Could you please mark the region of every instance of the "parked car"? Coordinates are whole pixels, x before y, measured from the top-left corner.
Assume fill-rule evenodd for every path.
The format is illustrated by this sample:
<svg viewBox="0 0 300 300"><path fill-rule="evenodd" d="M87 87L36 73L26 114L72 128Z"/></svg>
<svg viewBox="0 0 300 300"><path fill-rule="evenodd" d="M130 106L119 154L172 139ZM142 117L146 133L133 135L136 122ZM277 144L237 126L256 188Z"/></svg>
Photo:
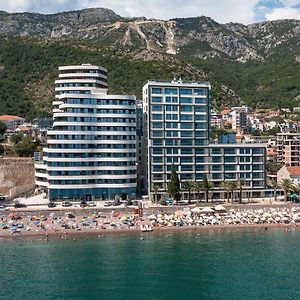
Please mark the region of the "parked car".
<svg viewBox="0 0 300 300"><path fill-rule="evenodd" d="M85 201L81 201L80 206L81 207L83 208L87 206L87 202Z"/></svg>
<svg viewBox="0 0 300 300"><path fill-rule="evenodd" d="M105 201L104 204L105 207L112 206L113 203L109 201Z"/></svg>
<svg viewBox="0 0 300 300"><path fill-rule="evenodd" d="M5 200L5 196L2 194L0 194L0 201L4 201Z"/></svg>
<svg viewBox="0 0 300 300"><path fill-rule="evenodd" d="M14 208L23 208L27 207L25 204L21 203L15 203Z"/></svg>
<svg viewBox="0 0 300 300"><path fill-rule="evenodd" d="M87 201L89 202L86 202L88 207L95 207L96 205L96 203L92 201Z"/></svg>
<svg viewBox="0 0 300 300"><path fill-rule="evenodd" d="M56 203L54 202L49 202L48 206L49 208L53 208L56 207Z"/></svg>
<svg viewBox="0 0 300 300"><path fill-rule="evenodd" d="M63 207L68 207L72 206L72 203L69 201L63 201L62 204Z"/></svg>

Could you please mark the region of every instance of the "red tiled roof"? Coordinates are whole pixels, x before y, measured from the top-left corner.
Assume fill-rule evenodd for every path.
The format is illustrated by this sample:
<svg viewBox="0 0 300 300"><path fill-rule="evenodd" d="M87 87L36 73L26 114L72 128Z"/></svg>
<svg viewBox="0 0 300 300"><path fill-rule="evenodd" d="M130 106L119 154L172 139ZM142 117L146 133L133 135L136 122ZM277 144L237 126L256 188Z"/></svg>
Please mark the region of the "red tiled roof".
<svg viewBox="0 0 300 300"><path fill-rule="evenodd" d="M300 176L300 166L294 166L292 167L287 167L287 169L290 174L290 176Z"/></svg>
<svg viewBox="0 0 300 300"><path fill-rule="evenodd" d="M5 121L20 120L25 120L22 118L17 116L7 115L3 115L1 116L0 117L0 121Z"/></svg>

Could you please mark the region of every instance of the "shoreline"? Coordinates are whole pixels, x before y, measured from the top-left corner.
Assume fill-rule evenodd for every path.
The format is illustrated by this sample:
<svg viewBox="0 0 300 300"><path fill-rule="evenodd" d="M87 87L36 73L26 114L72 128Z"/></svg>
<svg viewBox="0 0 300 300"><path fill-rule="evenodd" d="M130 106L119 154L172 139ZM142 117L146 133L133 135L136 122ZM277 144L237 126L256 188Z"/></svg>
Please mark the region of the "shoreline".
<svg viewBox="0 0 300 300"><path fill-rule="evenodd" d="M204 226L160 227L154 227L152 232L142 232L139 228L125 229L111 229L89 230L80 230L80 231L73 229L52 231L54 230L36 231L23 231L22 233L12 234L8 232L0 232L0 239L6 239L17 240L25 238L39 238L44 237L46 241L54 237L66 240L69 238L95 237L102 238L106 236L121 236L128 235L151 236L159 234L167 233L171 234L194 233L213 231L238 231L261 230L265 231L277 229L291 231L292 228L296 229L300 228L299 224L255 224L251 225L214 225Z"/></svg>

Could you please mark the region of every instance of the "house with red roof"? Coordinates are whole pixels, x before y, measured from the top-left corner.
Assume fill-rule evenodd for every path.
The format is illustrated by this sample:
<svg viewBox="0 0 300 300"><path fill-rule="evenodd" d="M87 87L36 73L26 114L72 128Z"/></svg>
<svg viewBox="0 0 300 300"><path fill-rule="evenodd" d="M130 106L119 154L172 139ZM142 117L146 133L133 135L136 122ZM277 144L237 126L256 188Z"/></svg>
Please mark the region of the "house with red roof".
<svg viewBox="0 0 300 300"><path fill-rule="evenodd" d="M8 130L12 131L16 130L19 126L24 124L25 120L26 119L17 116L9 115L1 115L0 118L0 122L5 123L7 127Z"/></svg>
<svg viewBox="0 0 300 300"><path fill-rule="evenodd" d="M300 166L295 166L291 167L283 166L277 173L277 182L280 183L281 183L283 179L287 179L291 180L293 184L300 184Z"/></svg>

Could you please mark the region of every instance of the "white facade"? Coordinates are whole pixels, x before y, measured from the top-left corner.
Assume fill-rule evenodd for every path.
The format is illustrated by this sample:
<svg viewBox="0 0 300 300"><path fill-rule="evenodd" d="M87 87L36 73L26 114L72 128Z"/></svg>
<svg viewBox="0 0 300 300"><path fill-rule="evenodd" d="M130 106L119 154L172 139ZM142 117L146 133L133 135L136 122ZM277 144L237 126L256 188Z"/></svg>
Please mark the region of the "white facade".
<svg viewBox="0 0 300 300"><path fill-rule="evenodd" d="M76 66L59 67L59 80L56 80L56 98L54 102L53 115L54 121L52 129L47 132L47 146L44 150L43 164L36 164L36 183L41 186L45 186L49 192L50 199L66 198L87 199L96 198L100 199L113 198L117 195L124 197L133 196L136 190L136 115L135 100L134 96L114 95L107 95L107 83L106 69L97 66L84 65Z"/></svg>

